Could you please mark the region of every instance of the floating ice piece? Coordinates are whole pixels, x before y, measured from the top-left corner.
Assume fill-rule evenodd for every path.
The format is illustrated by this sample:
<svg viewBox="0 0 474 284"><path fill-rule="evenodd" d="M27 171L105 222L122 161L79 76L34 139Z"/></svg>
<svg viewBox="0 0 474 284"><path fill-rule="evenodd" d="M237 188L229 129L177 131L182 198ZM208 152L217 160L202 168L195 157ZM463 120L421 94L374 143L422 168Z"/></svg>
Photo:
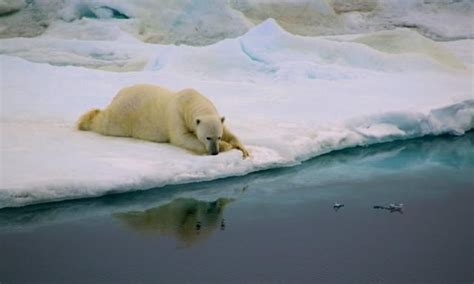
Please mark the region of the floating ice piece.
<svg viewBox="0 0 474 284"><path fill-rule="evenodd" d="M401 210L403 207L403 203L395 204L393 203L389 205L388 208L390 210Z"/></svg>
<svg viewBox="0 0 474 284"><path fill-rule="evenodd" d="M337 203L334 203L333 207L335 211L339 210L340 208L344 207L344 204L342 204L335 202Z"/></svg>
<svg viewBox="0 0 474 284"><path fill-rule="evenodd" d="M387 206L377 205L373 206L374 209L382 209L392 212L390 213L396 212L403 213L403 203L397 203L399 204L392 203L391 204Z"/></svg>

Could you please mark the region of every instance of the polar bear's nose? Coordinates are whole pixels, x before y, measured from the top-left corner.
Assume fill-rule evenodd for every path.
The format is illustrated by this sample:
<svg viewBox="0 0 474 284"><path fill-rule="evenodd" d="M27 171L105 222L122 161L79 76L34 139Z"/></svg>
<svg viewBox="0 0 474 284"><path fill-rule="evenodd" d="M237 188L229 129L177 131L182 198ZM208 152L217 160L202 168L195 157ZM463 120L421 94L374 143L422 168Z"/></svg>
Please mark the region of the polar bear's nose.
<svg viewBox="0 0 474 284"><path fill-rule="evenodd" d="M208 153L212 155L217 155L219 152L219 148L217 143L214 142L216 141L211 141L211 143L209 143L208 148Z"/></svg>

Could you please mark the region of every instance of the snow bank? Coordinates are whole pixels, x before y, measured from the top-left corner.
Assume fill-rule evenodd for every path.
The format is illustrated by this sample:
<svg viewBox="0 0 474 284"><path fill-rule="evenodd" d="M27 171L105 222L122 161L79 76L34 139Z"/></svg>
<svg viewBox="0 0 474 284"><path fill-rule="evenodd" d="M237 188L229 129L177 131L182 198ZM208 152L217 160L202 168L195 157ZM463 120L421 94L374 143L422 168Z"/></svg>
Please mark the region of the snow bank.
<svg viewBox="0 0 474 284"><path fill-rule="evenodd" d="M82 33L76 34L83 39L96 39L107 31L111 23L125 32L145 42L172 44L204 45L239 36L269 18L274 18L285 29L291 33L310 36L355 33L363 33L400 27L412 28L433 39L440 40L469 39L473 37L473 19L474 5L471 0L448 1L444 0L412 0L408 1L388 0L297 0L287 1L265 0L202 0L198 1L178 0L138 0L134 1L122 0L43 0L21 1L1 0L0 5L0 26L0 37L36 36L45 33L56 37L71 36L64 32L73 29L87 29L87 26L95 26L95 32L88 35Z"/></svg>
<svg viewBox="0 0 474 284"><path fill-rule="evenodd" d="M188 46L177 46L145 44L111 27L109 40L97 40L59 39L48 36L33 38L17 38L1 40L0 54L12 55L36 62L46 62L58 66L70 65L116 71L135 71L146 70L179 72L181 74L207 76L217 79L245 78L250 80L256 76L277 78L287 80L287 76L317 78L324 75L338 79L342 76L359 77L359 68L378 71L430 70L434 68L439 70L440 65L456 69L463 69L467 66L442 45L408 29L402 29L345 37L308 37L296 36L283 30L273 19L269 19L242 36L235 39L228 39L213 45L200 48ZM80 34L81 30L76 33L68 30L65 34ZM346 67L358 68L350 73Z"/></svg>
<svg viewBox="0 0 474 284"><path fill-rule="evenodd" d="M30 39L7 39L0 42L2 52L36 61L56 64L35 63L11 56L0 56L2 101L1 126L1 158L0 207L16 206L49 201L98 196L114 192L120 192L241 175L257 170L293 165L309 158L343 148L442 133L461 134L474 127L474 101L471 62L467 65L442 45L425 38L413 41L411 47L387 48L379 38L387 37L386 32L345 38L316 38L296 36L284 31L272 20L268 20L242 36L204 47L149 45L122 35L107 41L93 40L56 39L46 36ZM196 156L174 146L130 139L109 137L74 130L74 122L81 114L92 107L105 107L120 88L137 83L161 84L175 90L192 87L209 97L227 118L226 122L250 149L253 158L242 160L238 150L214 156ZM108 65L122 71L121 64L134 64L141 60L141 65L135 65L135 72L113 72L87 68L107 69ZM394 30L389 35L401 39L419 37L405 30ZM61 61L56 61L58 53L63 55Z"/></svg>
<svg viewBox="0 0 474 284"><path fill-rule="evenodd" d="M468 177L468 170L473 167L474 147L474 132L454 139L449 137L434 139L414 140L397 143L386 144L340 152L322 157L308 162L296 169L292 168L236 178L216 180L211 182L194 183L177 187L169 187L165 190L158 189L139 192L129 195L112 196L105 198L74 200L69 202L42 204L36 206L0 210L0 230L16 229L28 230L41 226L100 216L109 216L126 212L141 212L167 204L176 199L190 198L200 202L215 203L218 199L233 200L243 199L248 203L260 203L264 200L273 200L273 202L306 202L312 199L327 200L329 205L336 200L342 200L340 190L334 190L334 184L351 184L377 177L398 175L400 172L425 175L426 179L433 175L433 170L440 168L460 174L459 184L472 185L474 181ZM433 195L446 194L450 195L457 190L462 190L462 187L445 188L441 193L438 188L425 187L415 192L410 188L397 189L407 195L415 194L428 198ZM347 191L352 191L351 195L364 200L364 193L353 191L348 186ZM315 190L300 190L308 187ZM427 171L432 173L427 175Z"/></svg>

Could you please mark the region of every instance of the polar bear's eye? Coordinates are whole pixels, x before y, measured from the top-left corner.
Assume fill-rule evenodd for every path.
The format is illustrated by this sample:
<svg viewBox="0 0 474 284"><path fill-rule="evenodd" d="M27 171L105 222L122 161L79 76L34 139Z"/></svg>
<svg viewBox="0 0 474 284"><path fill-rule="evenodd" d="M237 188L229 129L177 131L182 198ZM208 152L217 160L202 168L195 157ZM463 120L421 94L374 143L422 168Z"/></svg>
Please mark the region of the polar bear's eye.
<svg viewBox="0 0 474 284"><path fill-rule="evenodd" d="M211 138L209 137L205 138L208 140L211 140Z"/></svg>
<svg viewBox="0 0 474 284"><path fill-rule="evenodd" d="M221 137L218 137L218 140L221 140Z"/></svg>

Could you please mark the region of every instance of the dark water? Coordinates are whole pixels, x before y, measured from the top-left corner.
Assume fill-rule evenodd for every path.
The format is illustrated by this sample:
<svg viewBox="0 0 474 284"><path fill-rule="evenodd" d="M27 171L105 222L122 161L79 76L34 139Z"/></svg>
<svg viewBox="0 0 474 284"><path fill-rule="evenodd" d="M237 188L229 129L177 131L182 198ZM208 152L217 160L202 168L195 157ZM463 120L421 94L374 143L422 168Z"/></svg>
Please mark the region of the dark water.
<svg viewBox="0 0 474 284"><path fill-rule="evenodd" d="M262 172L243 177L104 197L0 210L0 283L9 283L474 283L474 132L461 137L434 137L341 151L316 158L297 167ZM404 204L402 212L372 208L400 202ZM334 202L345 203L337 212L333 207Z"/></svg>

